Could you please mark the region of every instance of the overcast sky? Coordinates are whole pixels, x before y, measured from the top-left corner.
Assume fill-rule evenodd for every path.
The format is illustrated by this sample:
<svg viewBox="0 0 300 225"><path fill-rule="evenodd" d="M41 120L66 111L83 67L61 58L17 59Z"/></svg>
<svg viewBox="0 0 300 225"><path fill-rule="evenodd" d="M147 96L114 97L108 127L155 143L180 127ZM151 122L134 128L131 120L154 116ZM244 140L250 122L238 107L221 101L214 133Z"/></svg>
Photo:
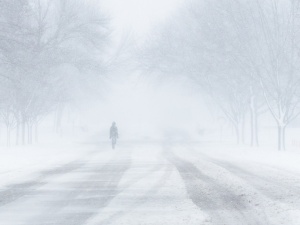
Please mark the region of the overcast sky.
<svg viewBox="0 0 300 225"><path fill-rule="evenodd" d="M179 127L183 129L187 127L194 129L197 127L202 128L207 124L202 123L199 125L195 118L199 117L199 115L207 113L200 106L199 96L193 96L193 94L186 91L182 84L169 82L169 85L162 85L161 82L155 82L151 84L147 84L149 81L142 79L139 81L129 75L127 78L126 72L115 79L113 79L112 86L104 101L101 100L101 110L95 116L97 123L104 125L103 130L105 131L112 121L116 121L124 137L136 133L142 134L146 136L158 131L162 132L166 127L175 130ZM134 39L147 37L147 33L153 31L157 26L162 26L164 22L172 16L185 0L101 0L104 11L110 14L117 35L123 35L127 33L134 35ZM94 118L91 114L88 118ZM193 107L193 110L187 110ZM101 114L101 118L97 115Z"/></svg>
<svg viewBox="0 0 300 225"><path fill-rule="evenodd" d="M126 32L131 32L135 35L139 36L143 36L145 34L155 26L162 23L165 19L169 18L172 14L185 0L101 0L101 3L105 9L105 11L108 11L111 16L112 21L114 26L119 33Z"/></svg>

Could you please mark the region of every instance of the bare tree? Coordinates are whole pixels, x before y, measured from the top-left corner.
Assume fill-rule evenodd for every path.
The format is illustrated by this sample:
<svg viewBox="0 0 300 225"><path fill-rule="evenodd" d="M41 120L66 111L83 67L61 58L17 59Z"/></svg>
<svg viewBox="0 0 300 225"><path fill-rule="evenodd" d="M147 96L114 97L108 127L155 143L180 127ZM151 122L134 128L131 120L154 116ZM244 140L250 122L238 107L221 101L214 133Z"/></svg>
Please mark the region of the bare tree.
<svg viewBox="0 0 300 225"><path fill-rule="evenodd" d="M240 0L236 1L230 0L215 0L207 2L191 2L182 14L175 18L152 39L152 44L142 52L142 65L148 70L157 70L172 76L176 75L188 77L195 83L199 84L202 90L207 90L223 112L236 128L246 114L250 113L251 123L251 145L258 145L258 116L267 108L276 121L278 129L278 150L285 149L285 127L300 114L299 102L299 46L299 33L297 28L299 24L299 1L272 0L260 1Z"/></svg>
<svg viewBox="0 0 300 225"><path fill-rule="evenodd" d="M0 32L0 76L2 81L1 85L6 86L13 94L15 104L12 105L17 126L17 142L19 138L19 130L21 126L22 143L25 144L25 135L27 126L28 141L31 142L32 138L32 126L37 123L41 117L55 109L57 104L61 104L67 99L71 99L71 91L67 92L74 77L69 76L65 76L65 69L61 68L73 67L77 69L76 76L80 76L79 83L94 81L98 83L98 79L101 77L104 66L104 62L103 57L109 38L108 20L102 13L92 7L93 6L82 0L3 0L0 4L0 9L1 13L0 20L1 25Z"/></svg>

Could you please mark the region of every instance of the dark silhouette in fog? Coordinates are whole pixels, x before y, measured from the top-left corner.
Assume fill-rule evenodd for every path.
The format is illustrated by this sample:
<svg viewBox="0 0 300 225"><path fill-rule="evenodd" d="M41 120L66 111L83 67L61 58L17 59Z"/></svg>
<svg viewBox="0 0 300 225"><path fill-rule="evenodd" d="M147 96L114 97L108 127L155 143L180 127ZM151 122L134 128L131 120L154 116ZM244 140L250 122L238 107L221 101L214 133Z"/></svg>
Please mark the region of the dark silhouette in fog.
<svg viewBox="0 0 300 225"><path fill-rule="evenodd" d="M111 127L110 130L110 138L112 142L112 147L114 150L116 143L117 138L118 140L118 129L115 122L113 122Z"/></svg>

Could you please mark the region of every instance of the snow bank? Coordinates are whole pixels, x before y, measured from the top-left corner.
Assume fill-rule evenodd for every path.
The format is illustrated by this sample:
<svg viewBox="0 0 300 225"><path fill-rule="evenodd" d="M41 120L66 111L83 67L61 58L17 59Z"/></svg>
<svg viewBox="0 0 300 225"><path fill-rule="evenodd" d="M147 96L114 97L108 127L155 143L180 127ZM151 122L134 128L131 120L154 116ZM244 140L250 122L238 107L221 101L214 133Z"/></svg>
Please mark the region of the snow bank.
<svg viewBox="0 0 300 225"><path fill-rule="evenodd" d="M1 148L0 153L0 187L16 182L21 182L25 180L32 179L38 176L40 171L57 167L75 160L80 158L87 157L90 152L95 151L95 145L81 144L76 143L72 143L64 144L62 143L42 145L27 146L23 146L7 148Z"/></svg>
<svg viewBox="0 0 300 225"><path fill-rule="evenodd" d="M194 152L204 153L209 156L218 159L226 160L231 162L240 164L249 162L252 163L257 163L283 170L289 171L292 173L300 173L300 151L295 149L291 151L279 151L274 148L268 147L264 147L252 148L248 146L241 146L233 145L222 143L222 145L216 143L204 144L200 144L193 147Z"/></svg>
<svg viewBox="0 0 300 225"><path fill-rule="evenodd" d="M263 224L300 224L300 209L296 202L299 202L300 172L300 155L298 151L289 152L285 151L280 152L271 148L254 148L230 145L224 143L221 145L217 143L197 143L179 147L174 147L173 150L180 157L191 162L204 174L218 182L224 187L244 199L253 215L260 216L259 221L263 216L267 219ZM210 193L209 189L206 193ZM261 212L265 213L262 216Z"/></svg>

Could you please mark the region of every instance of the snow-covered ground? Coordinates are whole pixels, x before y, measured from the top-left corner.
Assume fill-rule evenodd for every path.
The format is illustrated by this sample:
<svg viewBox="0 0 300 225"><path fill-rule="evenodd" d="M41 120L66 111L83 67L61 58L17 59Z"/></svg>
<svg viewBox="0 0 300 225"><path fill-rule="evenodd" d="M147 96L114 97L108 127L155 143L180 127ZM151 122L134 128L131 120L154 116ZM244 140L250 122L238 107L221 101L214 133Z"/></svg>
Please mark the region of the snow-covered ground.
<svg viewBox="0 0 300 225"><path fill-rule="evenodd" d="M72 143L65 144L61 143L57 144L49 144L28 146L0 147L0 187L13 183L28 180L29 178L39 176L39 172L46 170L53 169L70 162L77 160L81 157L89 154L96 150L95 145Z"/></svg>
<svg viewBox="0 0 300 225"><path fill-rule="evenodd" d="M200 174L197 178L197 182L193 183L193 187L201 189L195 193L191 191L190 196L194 196L196 203L201 208L206 208L206 203L211 204L213 208L206 210L211 215L213 223L236 224L300 224L300 152L280 152L273 149L241 147L225 144L221 145L212 143L208 144L203 143L201 144L193 144L181 146L170 147L173 153L182 160L184 168L190 167L190 170ZM187 181L187 189L189 184Z"/></svg>
<svg viewBox="0 0 300 225"><path fill-rule="evenodd" d="M275 225L279 224L290 225L300 225L300 154L296 152L277 152L276 150L256 149L209 143L152 143L121 142L116 150L109 149L109 143L77 144L60 145L44 147L40 146L23 149L2 150L1 165L0 216L1 224L10 225L22 224L39 225L47 224L80 225L86 224L90 225L111 224L150 225L165 224L242 225L247 224Z"/></svg>

